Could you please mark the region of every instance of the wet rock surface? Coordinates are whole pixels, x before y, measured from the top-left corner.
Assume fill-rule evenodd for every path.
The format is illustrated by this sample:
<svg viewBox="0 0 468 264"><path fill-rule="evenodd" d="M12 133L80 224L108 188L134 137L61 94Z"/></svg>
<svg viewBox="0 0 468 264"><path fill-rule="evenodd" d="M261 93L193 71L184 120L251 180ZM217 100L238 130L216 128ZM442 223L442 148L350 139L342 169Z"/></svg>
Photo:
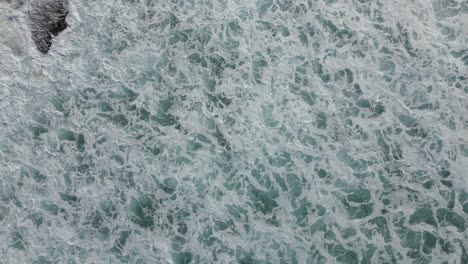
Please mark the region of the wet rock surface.
<svg viewBox="0 0 468 264"><path fill-rule="evenodd" d="M53 38L68 27L66 20L66 17L68 13L68 2L61 0L42 0L31 3L28 11L28 15L31 31L31 37L37 48L37 49L43 53L47 53L51 47Z"/></svg>

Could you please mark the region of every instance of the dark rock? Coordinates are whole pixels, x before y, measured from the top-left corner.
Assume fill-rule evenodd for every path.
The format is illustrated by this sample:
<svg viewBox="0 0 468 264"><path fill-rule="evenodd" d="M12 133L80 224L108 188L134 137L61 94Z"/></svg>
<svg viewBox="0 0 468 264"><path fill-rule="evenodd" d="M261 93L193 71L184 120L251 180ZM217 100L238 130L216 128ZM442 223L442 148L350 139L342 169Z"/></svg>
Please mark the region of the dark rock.
<svg viewBox="0 0 468 264"><path fill-rule="evenodd" d="M52 39L69 26L66 21L66 17L68 13L68 2L65 0L36 0L30 4L29 12L28 13L32 37L33 40L38 50L45 54L48 52L52 44Z"/></svg>

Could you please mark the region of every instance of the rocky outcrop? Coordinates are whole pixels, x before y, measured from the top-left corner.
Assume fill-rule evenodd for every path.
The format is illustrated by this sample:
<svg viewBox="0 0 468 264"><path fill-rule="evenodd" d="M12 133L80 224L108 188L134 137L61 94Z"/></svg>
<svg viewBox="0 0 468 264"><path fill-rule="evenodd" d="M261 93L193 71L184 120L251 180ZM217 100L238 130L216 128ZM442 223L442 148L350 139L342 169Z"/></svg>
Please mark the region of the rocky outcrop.
<svg viewBox="0 0 468 264"><path fill-rule="evenodd" d="M68 13L68 2L65 0L35 0L30 3L28 11L28 15L30 26L32 39L38 50L44 54L48 52L52 44L52 39L69 26L66 21L66 17Z"/></svg>

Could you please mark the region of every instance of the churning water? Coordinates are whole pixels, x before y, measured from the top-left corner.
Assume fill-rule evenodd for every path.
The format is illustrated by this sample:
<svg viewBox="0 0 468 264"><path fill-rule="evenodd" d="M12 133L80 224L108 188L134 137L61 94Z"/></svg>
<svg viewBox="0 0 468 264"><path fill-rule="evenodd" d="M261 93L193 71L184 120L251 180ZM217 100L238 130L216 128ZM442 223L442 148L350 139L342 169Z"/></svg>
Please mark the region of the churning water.
<svg viewBox="0 0 468 264"><path fill-rule="evenodd" d="M106 1L74 0L69 3L68 28L55 38L48 54L40 54L31 39L27 19L27 4L19 7L2 2L0 18L0 263L385 263L468 263L468 2L460 0L251 0L110 0Z"/></svg>

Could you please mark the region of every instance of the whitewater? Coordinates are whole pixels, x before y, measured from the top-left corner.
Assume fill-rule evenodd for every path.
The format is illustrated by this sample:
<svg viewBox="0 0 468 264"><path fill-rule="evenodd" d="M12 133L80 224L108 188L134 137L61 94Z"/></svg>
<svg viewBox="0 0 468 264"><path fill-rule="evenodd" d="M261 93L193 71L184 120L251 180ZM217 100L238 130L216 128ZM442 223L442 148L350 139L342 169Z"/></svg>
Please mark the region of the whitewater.
<svg viewBox="0 0 468 264"><path fill-rule="evenodd" d="M410 0L392 1L370 0L148 0L68 1L67 28L52 38L49 52L41 52L33 41L30 11L35 1L0 1L0 263L249 263L468 263L468 0Z"/></svg>

